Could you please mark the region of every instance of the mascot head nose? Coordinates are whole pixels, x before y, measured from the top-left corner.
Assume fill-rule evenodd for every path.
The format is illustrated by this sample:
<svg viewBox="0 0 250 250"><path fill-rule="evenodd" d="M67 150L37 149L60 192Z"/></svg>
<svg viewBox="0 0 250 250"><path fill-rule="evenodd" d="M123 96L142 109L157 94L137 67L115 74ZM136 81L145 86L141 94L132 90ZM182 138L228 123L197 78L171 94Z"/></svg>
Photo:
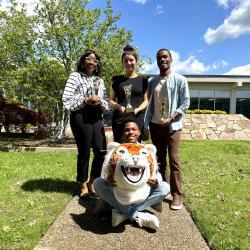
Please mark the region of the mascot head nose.
<svg viewBox="0 0 250 250"><path fill-rule="evenodd" d="M132 158L135 164L137 164L137 163L139 159L139 155L132 155Z"/></svg>

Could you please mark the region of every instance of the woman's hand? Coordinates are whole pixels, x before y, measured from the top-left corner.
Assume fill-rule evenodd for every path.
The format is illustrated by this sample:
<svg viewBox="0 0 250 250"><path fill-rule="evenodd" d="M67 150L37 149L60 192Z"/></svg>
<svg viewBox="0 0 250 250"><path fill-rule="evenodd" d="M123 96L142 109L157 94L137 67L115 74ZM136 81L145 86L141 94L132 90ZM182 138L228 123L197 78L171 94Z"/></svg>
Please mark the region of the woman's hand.
<svg viewBox="0 0 250 250"><path fill-rule="evenodd" d="M137 108L135 108L134 111L134 115L136 115L141 111Z"/></svg>
<svg viewBox="0 0 250 250"><path fill-rule="evenodd" d="M102 103L101 98L99 96L95 95L87 97L85 97L85 101L87 104L94 105L101 105Z"/></svg>
<svg viewBox="0 0 250 250"><path fill-rule="evenodd" d="M124 106L120 105L119 109L119 113L124 114L126 110L126 108Z"/></svg>

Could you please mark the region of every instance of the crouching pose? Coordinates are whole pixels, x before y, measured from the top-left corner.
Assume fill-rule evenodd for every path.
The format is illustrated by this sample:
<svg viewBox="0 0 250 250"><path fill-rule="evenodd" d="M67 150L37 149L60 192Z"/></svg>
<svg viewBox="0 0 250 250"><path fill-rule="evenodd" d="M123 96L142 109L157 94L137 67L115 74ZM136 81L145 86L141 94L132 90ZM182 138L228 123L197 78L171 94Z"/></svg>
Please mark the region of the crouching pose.
<svg viewBox="0 0 250 250"><path fill-rule="evenodd" d="M156 149L154 145L148 144L144 145L135 143L127 143L121 144L113 142L108 145L108 151L104 161L101 178L97 178L94 182L94 186L97 194L112 207L112 226L115 227L127 219L135 222L141 227L146 227L155 230L159 229L159 219L153 214L143 210L161 203L162 201L170 191L169 184L163 181L159 172L155 155L156 155Z"/></svg>

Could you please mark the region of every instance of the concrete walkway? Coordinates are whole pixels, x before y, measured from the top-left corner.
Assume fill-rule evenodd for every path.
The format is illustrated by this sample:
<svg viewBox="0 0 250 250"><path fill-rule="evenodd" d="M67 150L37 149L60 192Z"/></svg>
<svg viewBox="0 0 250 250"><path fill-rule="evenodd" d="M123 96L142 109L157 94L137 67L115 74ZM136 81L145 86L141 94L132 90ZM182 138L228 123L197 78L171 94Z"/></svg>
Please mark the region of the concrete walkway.
<svg viewBox="0 0 250 250"><path fill-rule="evenodd" d="M75 196L44 236L38 243L34 250L46 250L50 249L57 250L85 250L83 249L92 250L99 249L106 250L119 249L142 250L174 249L180 250L184 249L193 250L202 250L209 249L206 243L199 232L185 208L178 211L173 211L169 209L168 199L163 202L163 209L162 213L157 213L160 223L160 229L154 233L131 224L129 222L125 222L116 228L111 228L111 217L91 214L95 203L95 198L83 201Z"/></svg>

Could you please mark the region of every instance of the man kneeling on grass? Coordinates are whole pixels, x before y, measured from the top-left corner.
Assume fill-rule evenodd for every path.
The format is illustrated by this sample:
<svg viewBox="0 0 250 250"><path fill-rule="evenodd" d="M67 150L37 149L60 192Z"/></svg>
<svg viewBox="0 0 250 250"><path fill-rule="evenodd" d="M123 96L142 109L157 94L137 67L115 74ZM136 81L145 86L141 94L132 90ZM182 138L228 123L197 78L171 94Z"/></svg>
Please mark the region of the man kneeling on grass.
<svg viewBox="0 0 250 250"><path fill-rule="evenodd" d="M121 144L113 142L108 145L108 151L103 166L102 173L102 177L95 180L94 185L96 192L100 198L108 203L112 208L112 226L115 227L127 219L135 223L140 227L146 227L155 230L159 229L159 220L155 215L145 210L150 207L152 207L159 212L162 201L170 191L169 184L163 181L159 172L156 157L156 149L154 145L148 144L143 145L136 142L140 134L139 126L134 118L129 118L124 122L123 133L125 143Z"/></svg>

